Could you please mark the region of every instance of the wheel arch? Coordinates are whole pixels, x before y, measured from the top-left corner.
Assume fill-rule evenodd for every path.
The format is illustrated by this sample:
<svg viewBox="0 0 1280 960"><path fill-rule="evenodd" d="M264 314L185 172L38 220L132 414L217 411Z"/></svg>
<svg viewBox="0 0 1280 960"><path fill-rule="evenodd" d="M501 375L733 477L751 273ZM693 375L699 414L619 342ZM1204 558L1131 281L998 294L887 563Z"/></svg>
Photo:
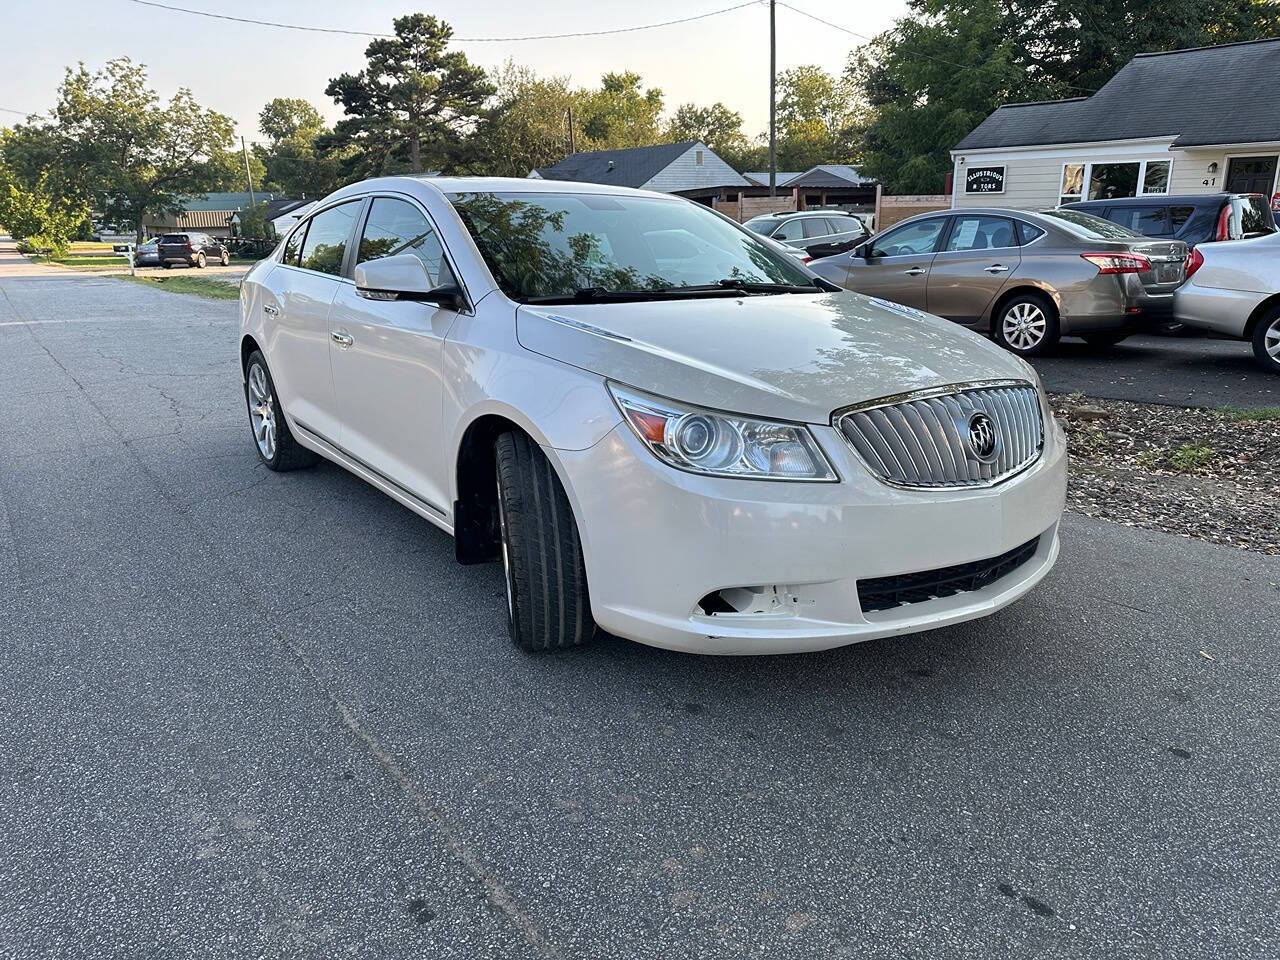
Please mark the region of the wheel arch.
<svg viewBox="0 0 1280 960"><path fill-rule="evenodd" d="M1061 310L1056 293L1052 290L1026 281L1001 291L993 302L987 318L987 326L993 334L996 323L1001 311L1009 301L1020 295L1034 295L1048 302L1055 314L1055 319L1061 320Z"/></svg>
<svg viewBox="0 0 1280 960"><path fill-rule="evenodd" d="M1242 338L1247 341L1251 340L1259 323L1274 310L1280 307L1280 292L1266 298L1253 309L1245 326Z"/></svg>
<svg viewBox="0 0 1280 960"><path fill-rule="evenodd" d="M248 361L251 354L255 351L261 352L261 348L252 334L245 334L241 336L240 347L240 366L243 378L247 370Z"/></svg>

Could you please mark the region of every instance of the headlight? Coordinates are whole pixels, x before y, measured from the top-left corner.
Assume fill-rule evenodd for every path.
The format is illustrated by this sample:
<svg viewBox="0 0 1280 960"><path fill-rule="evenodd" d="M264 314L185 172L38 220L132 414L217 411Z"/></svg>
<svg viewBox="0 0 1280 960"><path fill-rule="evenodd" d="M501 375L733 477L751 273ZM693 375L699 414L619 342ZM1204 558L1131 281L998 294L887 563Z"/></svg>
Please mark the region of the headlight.
<svg viewBox="0 0 1280 960"><path fill-rule="evenodd" d="M654 455L671 466L694 473L736 478L811 481L834 481L838 478L806 426L773 422L691 407L610 384L609 389L631 428Z"/></svg>

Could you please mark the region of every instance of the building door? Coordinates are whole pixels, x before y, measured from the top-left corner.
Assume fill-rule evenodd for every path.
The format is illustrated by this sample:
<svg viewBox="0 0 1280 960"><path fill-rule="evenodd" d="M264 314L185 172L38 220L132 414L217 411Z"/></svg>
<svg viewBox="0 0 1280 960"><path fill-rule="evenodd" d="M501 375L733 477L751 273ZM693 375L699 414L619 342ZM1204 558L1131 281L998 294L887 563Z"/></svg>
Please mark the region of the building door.
<svg viewBox="0 0 1280 960"><path fill-rule="evenodd" d="M1255 193L1271 197L1276 172L1277 156L1267 157L1236 157L1229 160L1228 173L1225 186L1228 193Z"/></svg>

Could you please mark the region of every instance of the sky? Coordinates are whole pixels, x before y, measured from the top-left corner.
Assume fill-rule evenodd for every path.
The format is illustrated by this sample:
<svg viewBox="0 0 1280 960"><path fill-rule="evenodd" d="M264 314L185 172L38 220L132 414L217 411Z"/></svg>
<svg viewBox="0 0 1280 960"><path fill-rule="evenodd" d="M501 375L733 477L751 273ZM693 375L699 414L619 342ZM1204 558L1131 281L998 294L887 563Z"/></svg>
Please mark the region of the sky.
<svg viewBox="0 0 1280 960"><path fill-rule="evenodd" d="M256 117L264 103L277 96L304 98L332 122L341 115L323 91L330 77L362 68L367 37L304 32L222 21L144 6L130 0L0 0L0 62L5 68L0 93L0 126L20 121L27 111L44 112L53 105L64 68L81 60L92 70L114 57L127 56L148 66L150 84L166 101L180 85L190 87L199 103L231 116L250 143L261 138ZM663 92L668 113L687 101L706 105L719 101L742 114L748 136L766 130L768 114L768 9L762 3L695 22L610 36L519 42L458 42L473 62L490 69L511 58L544 74L568 75L577 85L596 85L604 72L632 69ZM538 3L527 0L448 0L417 9L449 21L457 37L505 37L626 27L686 17L727 7L742 0L649 0L645 3L603 3L578 0ZM159 0L164 3L249 18L382 33L390 32L392 18L414 11L408 0L363 0L359 3L301 0ZM864 41L778 6L778 70L809 62L838 74L851 50ZM906 0L835 2L828 0L788 0L794 7L870 38L906 13Z"/></svg>

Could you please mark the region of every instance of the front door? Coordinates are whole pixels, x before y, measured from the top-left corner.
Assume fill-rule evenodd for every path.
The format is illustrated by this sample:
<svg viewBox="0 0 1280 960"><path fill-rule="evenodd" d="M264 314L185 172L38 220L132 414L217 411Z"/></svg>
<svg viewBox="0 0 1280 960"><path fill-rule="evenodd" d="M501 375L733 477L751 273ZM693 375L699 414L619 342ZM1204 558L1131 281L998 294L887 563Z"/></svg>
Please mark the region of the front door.
<svg viewBox="0 0 1280 960"><path fill-rule="evenodd" d="M448 510L449 477L443 463L441 357L443 340L458 314L430 303L365 299L348 283L337 293L330 316L333 382L342 424L339 442L344 451L443 515ZM422 261L435 287L454 283L437 235L422 210L406 198L374 197L358 245L355 263L411 252Z"/></svg>
<svg viewBox="0 0 1280 960"><path fill-rule="evenodd" d="M1021 263L1013 220L998 216L969 214L953 216L951 229L932 262L927 283L927 299L929 312L966 324L979 323L1001 289Z"/></svg>
<svg viewBox="0 0 1280 960"><path fill-rule="evenodd" d="M847 286L851 290L920 309L927 309L926 284L935 249L946 220L945 215L915 221L893 228L871 241L866 258L848 255L849 268Z"/></svg>
<svg viewBox="0 0 1280 960"><path fill-rule="evenodd" d="M1277 156L1263 156L1261 157L1234 157L1229 160L1228 173L1225 186L1228 193L1247 193L1262 194L1270 199L1275 181L1277 162Z"/></svg>

